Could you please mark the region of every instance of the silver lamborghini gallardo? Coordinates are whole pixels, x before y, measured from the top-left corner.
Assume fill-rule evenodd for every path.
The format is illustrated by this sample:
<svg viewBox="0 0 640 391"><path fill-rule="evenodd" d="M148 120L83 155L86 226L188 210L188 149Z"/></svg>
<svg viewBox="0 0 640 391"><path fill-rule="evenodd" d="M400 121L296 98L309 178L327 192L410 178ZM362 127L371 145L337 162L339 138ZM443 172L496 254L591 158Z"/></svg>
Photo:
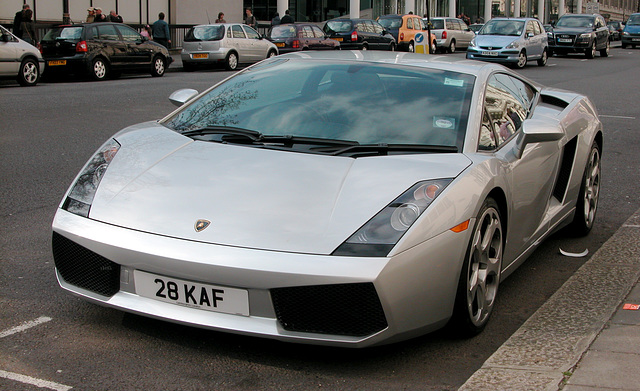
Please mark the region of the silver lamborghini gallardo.
<svg viewBox="0 0 640 391"><path fill-rule="evenodd" d="M295 342L364 348L409 338L446 326L463 336L473 336L483 330L492 312L500 282L528 257L545 237L562 227L584 236L593 227L599 196L603 131L596 109L586 96L541 86L499 65L408 53L344 51L290 54L262 61L205 91L179 90L170 99L181 107L161 120L131 126L115 134L89 160L64 196L53 221L52 243L58 281L63 288L96 303L146 316L216 330Z"/></svg>

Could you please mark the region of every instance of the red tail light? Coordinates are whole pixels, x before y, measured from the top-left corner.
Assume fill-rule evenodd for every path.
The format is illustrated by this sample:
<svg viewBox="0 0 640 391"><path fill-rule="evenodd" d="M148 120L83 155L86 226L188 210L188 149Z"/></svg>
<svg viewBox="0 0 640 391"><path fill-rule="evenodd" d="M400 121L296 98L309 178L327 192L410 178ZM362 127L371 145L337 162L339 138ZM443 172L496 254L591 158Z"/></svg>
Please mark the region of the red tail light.
<svg viewBox="0 0 640 391"><path fill-rule="evenodd" d="M354 30L351 35L351 41L353 42L357 42L358 40L358 35L357 31Z"/></svg>
<svg viewBox="0 0 640 391"><path fill-rule="evenodd" d="M400 36L400 41L404 41L404 33L401 33Z"/></svg>
<svg viewBox="0 0 640 391"><path fill-rule="evenodd" d="M447 33L448 32L444 31L442 33L442 39L446 39L447 37Z"/></svg>
<svg viewBox="0 0 640 391"><path fill-rule="evenodd" d="M88 49L86 41L81 41L76 44L76 51L77 53L88 52Z"/></svg>
<svg viewBox="0 0 640 391"><path fill-rule="evenodd" d="M298 40L293 40L292 45L292 47L298 49L296 48L300 48L300 41Z"/></svg>

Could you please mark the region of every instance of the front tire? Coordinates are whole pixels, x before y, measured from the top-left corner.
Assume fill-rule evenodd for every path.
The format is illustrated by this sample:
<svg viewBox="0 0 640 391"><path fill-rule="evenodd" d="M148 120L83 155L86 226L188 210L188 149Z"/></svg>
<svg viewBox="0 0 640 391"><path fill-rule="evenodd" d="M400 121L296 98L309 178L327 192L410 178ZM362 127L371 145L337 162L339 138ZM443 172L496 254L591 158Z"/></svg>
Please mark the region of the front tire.
<svg viewBox="0 0 640 391"><path fill-rule="evenodd" d="M515 66L517 69L521 69L525 67L527 63L527 58L526 53L524 50L519 53L517 63L516 61Z"/></svg>
<svg viewBox="0 0 640 391"><path fill-rule="evenodd" d="M103 58L99 57L94 59L91 63L91 67L89 69L89 74L94 80L101 81L106 79L109 73L109 66Z"/></svg>
<svg viewBox="0 0 640 391"><path fill-rule="evenodd" d="M600 56L603 57L608 57L609 55L610 47L610 43L608 40L604 49L600 50Z"/></svg>
<svg viewBox="0 0 640 391"><path fill-rule="evenodd" d="M591 149L583 177L577 201L575 215L570 227L572 233L578 236L583 236L588 234L592 228L594 223L598 204L600 185L601 161L600 146L595 142Z"/></svg>
<svg viewBox="0 0 640 391"><path fill-rule="evenodd" d="M270 50L268 53L266 58L268 58L266 59L274 57L278 54L273 50Z"/></svg>
<svg viewBox="0 0 640 391"><path fill-rule="evenodd" d="M166 69L165 60L160 56L155 56L152 63L151 74L154 77L162 77L165 73Z"/></svg>
<svg viewBox="0 0 640 391"><path fill-rule="evenodd" d="M40 69L37 61L28 57L27 59L23 60L21 64L19 74L18 72L17 79L18 83L22 86L35 86L39 80L40 76Z"/></svg>
<svg viewBox="0 0 640 391"><path fill-rule="evenodd" d="M470 337L476 335L482 331L488 322L493 310L500 280L503 251L503 237L501 216L497 202L492 198L487 198L480 209L476 223L474 227L459 280L453 314L450 323L463 337Z"/></svg>
<svg viewBox="0 0 640 391"><path fill-rule="evenodd" d="M594 40L589 50L588 48L585 52L585 57L588 59L593 59L595 56L597 50L596 49L596 44Z"/></svg>
<svg viewBox="0 0 640 391"><path fill-rule="evenodd" d="M226 69L231 71L236 69L238 65L238 57L236 53L234 52L229 52L225 60L225 67Z"/></svg>

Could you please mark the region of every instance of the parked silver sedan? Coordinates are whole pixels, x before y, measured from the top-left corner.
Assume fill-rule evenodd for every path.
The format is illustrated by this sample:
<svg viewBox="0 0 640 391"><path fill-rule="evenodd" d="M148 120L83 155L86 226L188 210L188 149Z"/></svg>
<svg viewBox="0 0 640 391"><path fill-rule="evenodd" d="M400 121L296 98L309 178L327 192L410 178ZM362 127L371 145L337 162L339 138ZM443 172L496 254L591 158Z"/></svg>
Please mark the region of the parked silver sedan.
<svg viewBox="0 0 640 391"><path fill-rule="evenodd" d="M240 63L254 63L278 54L278 49L273 43L263 37L254 29L246 25L229 23L231 24L215 24L194 26L186 33L181 54L182 63L185 70L192 70L198 65L222 65L229 70L235 70Z"/></svg>
<svg viewBox="0 0 640 391"><path fill-rule="evenodd" d="M38 49L32 45L18 38L5 28L0 25L0 78L15 78L20 85L25 86L32 86L36 85L40 78L41 73L44 66L44 61Z"/></svg>
<svg viewBox="0 0 640 391"><path fill-rule="evenodd" d="M603 130L595 107L585 95L543 87L499 65L442 56L380 51L310 51L285 54L249 67L200 94L190 89L171 96L181 107L163 119L130 126L107 140L81 170L59 205L53 223L53 252L59 285L91 302L147 316L209 329L295 342L355 347L383 344L417 336L447 325L464 337L482 332L494 309L501 281L514 271L548 235L568 225L572 234L586 235L593 227L598 204Z"/></svg>
<svg viewBox="0 0 640 391"><path fill-rule="evenodd" d="M548 36L541 23L535 18L494 18L485 24L472 41L467 50L466 58L471 59L509 64L517 68L522 68L531 60L536 60L539 66L546 65L548 57Z"/></svg>

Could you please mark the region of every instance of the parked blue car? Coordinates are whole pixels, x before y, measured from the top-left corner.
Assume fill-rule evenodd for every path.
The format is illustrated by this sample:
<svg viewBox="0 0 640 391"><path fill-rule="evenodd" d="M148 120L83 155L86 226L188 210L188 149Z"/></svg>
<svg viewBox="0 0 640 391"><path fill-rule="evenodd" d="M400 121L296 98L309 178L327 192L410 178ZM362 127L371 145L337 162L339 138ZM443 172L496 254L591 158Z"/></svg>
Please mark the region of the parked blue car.
<svg viewBox="0 0 640 391"><path fill-rule="evenodd" d="M636 45L640 45L640 13L635 13L630 15L625 26L622 34L622 38L621 47L624 48L628 46L635 48Z"/></svg>
<svg viewBox="0 0 640 391"><path fill-rule="evenodd" d="M540 21L534 18L494 18L487 22L476 35L467 50L466 58L470 59L502 63L512 65L517 68L523 68L531 60L536 60L539 66L546 65L548 57L548 40L547 35Z"/></svg>

